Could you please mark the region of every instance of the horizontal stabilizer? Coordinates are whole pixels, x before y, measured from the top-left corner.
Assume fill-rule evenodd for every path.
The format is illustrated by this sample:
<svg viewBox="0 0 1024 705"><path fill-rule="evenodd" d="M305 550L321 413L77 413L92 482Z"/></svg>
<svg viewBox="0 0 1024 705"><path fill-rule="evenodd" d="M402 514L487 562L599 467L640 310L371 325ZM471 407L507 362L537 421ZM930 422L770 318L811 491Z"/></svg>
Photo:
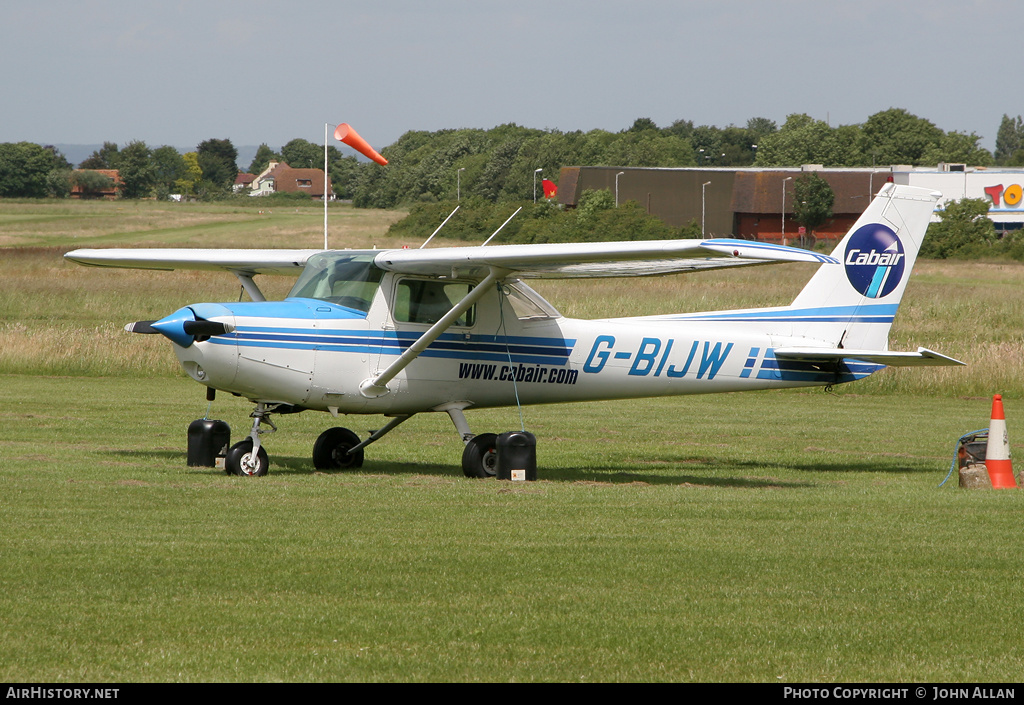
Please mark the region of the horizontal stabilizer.
<svg viewBox="0 0 1024 705"><path fill-rule="evenodd" d="M702 241L700 248L728 256L749 259L774 260L790 262L804 262L826 264L840 264L840 260L832 256L798 248L779 245L772 243L723 238Z"/></svg>
<svg viewBox="0 0 1024 705"><path fill-rule="evenodd" d="M844 359L850 359L889 366L902 366L906 367L923 366L963 366L965 363L921 347L915 352L878 351L879 350L828 349L808 347L790 347L774 349L775 358L782 359L809 361L834 361Z"/></svg>

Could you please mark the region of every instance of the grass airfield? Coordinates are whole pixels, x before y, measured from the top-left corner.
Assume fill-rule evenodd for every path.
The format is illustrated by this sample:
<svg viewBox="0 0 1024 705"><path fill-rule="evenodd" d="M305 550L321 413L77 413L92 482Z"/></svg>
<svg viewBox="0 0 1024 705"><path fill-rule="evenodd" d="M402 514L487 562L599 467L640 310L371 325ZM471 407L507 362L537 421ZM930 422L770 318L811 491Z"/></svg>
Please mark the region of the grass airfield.
<svg viewBox="0 0 1024 705"><path fill-rule="evenodd" d="M308 413L274 418L281 432L267 437L272 474L257 481L185 465L186 425L208 411L203 388L178 374L169 345L120 331L124 322L168 313L195 300L235 300L238 283L219 275L96 270L66 265L58 255L73 247L145 245L319 247L323 211L310 207L271 213L230 206L0 203L0 421L0 501L5 519L0 541L0 676L8 682L257 681L506 681L1013 682L1024 663L1019 631L1024 575L1020 542L1021 492L960 491L954 476L943 486L958 435L987 426L992 393L1003 392L1013 448L1024 438L1020 352L1023 266L986 263L919 263L893 332L894 349L928 346L970 363L957 370L892 370L834 391L755 393L525 408L525 426L538 436L539 481L527 485L465 479L459 468L461 445L446 415L419 415L370 449L358 473L315 473L309 455L314 437L333 422L327 415ZM538 288L567 315L607 316L787 303L811 270L766 266L741 272L616 282L552 282ZM331 209L332 246L393 246L382 233L397 214ZM230 423L234 441L247 432L249 403L221 394L209 413ZM508 409L471 412L469 422L479 432L518 429L518 412ZM379 426L379 416L343 420L360 433ZM282 296L290 281L264 287Z"/></svg>

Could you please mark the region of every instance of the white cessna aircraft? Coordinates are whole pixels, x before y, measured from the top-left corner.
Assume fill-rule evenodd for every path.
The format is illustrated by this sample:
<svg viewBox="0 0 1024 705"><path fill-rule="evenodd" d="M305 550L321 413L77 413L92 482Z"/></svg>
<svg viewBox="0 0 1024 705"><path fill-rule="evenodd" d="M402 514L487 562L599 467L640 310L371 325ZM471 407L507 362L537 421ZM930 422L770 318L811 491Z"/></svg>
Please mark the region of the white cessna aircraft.
<svg viewBox="0 0 1024 705"><path fill-rule="evenodd" d="M417 412L447 412L465 444L461 466L468 477L488 477L495 473L495 433L472 434L463 412L470 408L832 385L860 379L888 365L955 365L964 364L921 347L915 352L889 352L887 337L939 194L925 189L887 183L830 256L765 243L728 239L459 247L410 250L245 250L147 249L75 250L64 257L83 265L169 270L180 268L229 271L238 277L253 302L191 304L160 320L129 323L126 330L167 336L186 374L202 385L248 398L255 404L251 434L228 451L225 467L230 474L265 475L270 463L260 435L274 429L270 414L312 410L341 414L382 414L391 420L364 440L346 428L328 428L313 445L313 464L320 469L360 468L367 447ZM565 318L521 280L532 277L640 276L783 262L820 262L821 266L790 306L586 321ZM287 299L267 302L253 280L254 275L300 273Z"/></svg>

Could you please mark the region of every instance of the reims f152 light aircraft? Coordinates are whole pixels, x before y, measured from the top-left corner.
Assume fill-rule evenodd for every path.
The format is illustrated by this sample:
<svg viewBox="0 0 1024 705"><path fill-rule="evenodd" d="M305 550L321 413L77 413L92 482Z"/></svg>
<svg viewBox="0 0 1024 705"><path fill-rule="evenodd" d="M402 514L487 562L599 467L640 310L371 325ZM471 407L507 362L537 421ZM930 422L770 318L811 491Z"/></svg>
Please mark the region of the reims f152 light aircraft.
<svg viewBox="0 0 1024 705"><path fill-rule="evenodd" d="M496 435L471 433L464 411L488 407L831 385L862 379L888 365L960 365L958 361L923 348L913 352L888 351L888 336L939 193L887 183L830 256L767 243L730 239L484 246L378 250L226 250L148 249L75 250L64 257L84 265L170 270L183 268L232 272L253 302L191 304L157 321L139 321L125 327L136 333L159 333L169 339L185 373L202 385L248 398L255 406L251 433L227 452L226 471L244 475L265 475L270 463L260 435L274 429L270 414L314 410L340 414L380 414L391 419L366 439L340 426L326 430L313 445L313 464L318 469L360 468L366 447L418 412L446 412L465 444L461 466L468 477L494 475ZM566 319L522 280L534 277L645 276L784 262L817 262L822 264L790 306L596 320ZM299 274L288 298L267 302L252 278L258 274Z"/></svg>

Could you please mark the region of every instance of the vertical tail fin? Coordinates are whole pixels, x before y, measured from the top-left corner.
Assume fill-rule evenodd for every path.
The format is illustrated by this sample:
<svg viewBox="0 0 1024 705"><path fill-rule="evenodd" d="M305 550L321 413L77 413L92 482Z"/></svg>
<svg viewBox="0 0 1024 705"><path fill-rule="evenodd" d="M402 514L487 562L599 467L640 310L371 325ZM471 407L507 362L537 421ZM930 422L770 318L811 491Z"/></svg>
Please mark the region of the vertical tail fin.
<svg viewBox="0 0 1024 705"><path fill-rule="evenodd" d="M794 324L793 334L826 342L837 348L888 350L888 333L901 300L940 193L925 189L889 183L885 185L832 253L843 264L822 266L796 298L790 308L801 313L802 322Z"/></svg>

